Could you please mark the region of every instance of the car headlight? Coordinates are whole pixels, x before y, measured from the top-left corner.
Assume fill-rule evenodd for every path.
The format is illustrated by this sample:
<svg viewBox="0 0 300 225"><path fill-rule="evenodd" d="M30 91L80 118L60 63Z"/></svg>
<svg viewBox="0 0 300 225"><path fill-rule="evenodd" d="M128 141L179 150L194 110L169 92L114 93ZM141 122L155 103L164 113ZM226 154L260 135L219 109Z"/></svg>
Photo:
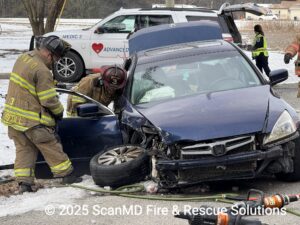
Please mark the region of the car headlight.
<svg viewBox="0 0 300 225"><path fill-rule="evenodd" d="M281 139L294 133L297 129L295 124L290 115L287 111L284 111L280 116L276 123L275 124L270 134L266 136L263 143L264 145L268 143L273 142L277 140Z"/></svg>

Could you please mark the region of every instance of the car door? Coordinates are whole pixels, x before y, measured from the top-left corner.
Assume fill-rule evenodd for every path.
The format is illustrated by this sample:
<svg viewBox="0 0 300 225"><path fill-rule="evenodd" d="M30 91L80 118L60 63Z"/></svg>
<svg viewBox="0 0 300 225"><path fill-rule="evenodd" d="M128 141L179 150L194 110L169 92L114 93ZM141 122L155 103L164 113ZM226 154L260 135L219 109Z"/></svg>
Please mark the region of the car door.
<svg viewBox="0 0 300 225"><path fill-rule="evenodd" d="M221 24L223 31L223 33L228 33L232 36L234 44L235 43L242 43L242 39L234 21L233 12L246 12L254 14L259 16L267 13L267 9L265 8L252 3L247 3L241 4L231 5L228 3L224 3L220 8L218 12L219 19L219 23Z"/></svg>
<svg viewBox="0 0 300 225"><path fill-rule="evenodd" d="M134 30L136 22L136 15L119 15L115 17L104 23L100 26L95 28L94 32L91 36L90 45L90 53L93 67L96 68L101 66L101 65L122 64L125 58L128 57L128 49L127 38L128 34Z"/></svg>
<svg viewBox="0 0 300 225"><path fill-rule="evenodd" d="M57 129L59 137L63 146L63 150L71 160L76 172L80 175L87 173L89 173L89 161L93 156L109 147L122 144L123 141L118 119L115 114L111 110L87 96L63 89L56 89L60 93L64 93L68 95L60 95L61 102L67 102L68 96L75 95L85 99L87 103L92 103L100 108L98 112L90 115L82 117L78 116L74 117L67 117L66 114L61 121L58 121ZM51 176L50 171L41 154L40 154L37 161L39 169L36 169L37 177L44 178Z"/></svg>

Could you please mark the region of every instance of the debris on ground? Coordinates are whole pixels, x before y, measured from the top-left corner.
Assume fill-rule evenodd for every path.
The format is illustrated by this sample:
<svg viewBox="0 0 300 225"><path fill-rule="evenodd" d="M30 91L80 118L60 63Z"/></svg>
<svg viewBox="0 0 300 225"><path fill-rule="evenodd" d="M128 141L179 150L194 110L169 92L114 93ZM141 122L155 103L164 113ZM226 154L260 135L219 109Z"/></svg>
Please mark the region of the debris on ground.
<svg viewBox="0 0 300 225"><path fill-rule="evenodd" d="M159 192L158 191L158 183L155 182L150 180L150 181L143 182L145 183L143 184L146 192L152 194Z"/></svg>
<svg viewBox="0 0 300 225"><path fill-rule="evenodd" d="M19 189L18 182L11 177L3 177L5 178L0 178L0 196L8 197L12 195L18 195L19 193ZM37 182L32 186L33 192L35 192L42 188L53 186L53 181L51 181L47 180L43 181L42 180Z"/></svg>
<svg viewBox="0 0 300 225"><path fill-rule="evenodd" d="M4 196L7 197L11 195L16 194L18 191L18 183L16 181L12 181L7 183L1 184L0 185L0 196Z"/></svg>

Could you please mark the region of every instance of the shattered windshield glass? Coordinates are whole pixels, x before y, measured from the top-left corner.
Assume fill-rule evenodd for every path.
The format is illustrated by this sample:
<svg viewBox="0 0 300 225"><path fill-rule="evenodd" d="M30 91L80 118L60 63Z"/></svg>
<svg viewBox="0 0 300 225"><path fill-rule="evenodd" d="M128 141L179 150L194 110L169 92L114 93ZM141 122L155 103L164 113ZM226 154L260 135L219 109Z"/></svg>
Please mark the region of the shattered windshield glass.
<svg viewBox="0 0 300 225"><path fill-rule="evenodd" d="M135 71L131 89L131 102L134 104L146 103L155 101L173 99L184 96L222 91L250 87L260 85L261 82L254 70L244 58L238 53L231 52L229 53L215 53L178 58L155 63L138 65L137 66Z"/></svg>

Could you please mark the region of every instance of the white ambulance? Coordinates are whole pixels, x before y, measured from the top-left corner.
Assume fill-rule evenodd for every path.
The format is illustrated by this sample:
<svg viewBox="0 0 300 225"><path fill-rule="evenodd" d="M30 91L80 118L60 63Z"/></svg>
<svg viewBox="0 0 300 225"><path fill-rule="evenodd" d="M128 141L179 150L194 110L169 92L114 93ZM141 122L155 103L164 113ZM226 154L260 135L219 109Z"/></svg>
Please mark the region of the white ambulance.
<svg viewBox="0 0 300 225"><path fill-rule="evenodd" d="M261 15L266 13L265 9L251 3L232 5L226 3L217 11L205 8L161 8L139 9L121 9L105 18L93 26L89 28L78 30L58 31L45 34L44 36L56 35L64 39L72 45L71 51L55 65L53 73L57 80L65 82L74 82L79 80L94 68L98 68L103 65L118 64L122 64L125 58L128 57L128 44L127 37L132 31L141 29L147 27L164 24L176 23L203 20L211 20L219 23L222 30L224 39L230 41L237 43L241 43L241 36L234 22L232 12L245 11L253 13L257 15Z"/></svg>

